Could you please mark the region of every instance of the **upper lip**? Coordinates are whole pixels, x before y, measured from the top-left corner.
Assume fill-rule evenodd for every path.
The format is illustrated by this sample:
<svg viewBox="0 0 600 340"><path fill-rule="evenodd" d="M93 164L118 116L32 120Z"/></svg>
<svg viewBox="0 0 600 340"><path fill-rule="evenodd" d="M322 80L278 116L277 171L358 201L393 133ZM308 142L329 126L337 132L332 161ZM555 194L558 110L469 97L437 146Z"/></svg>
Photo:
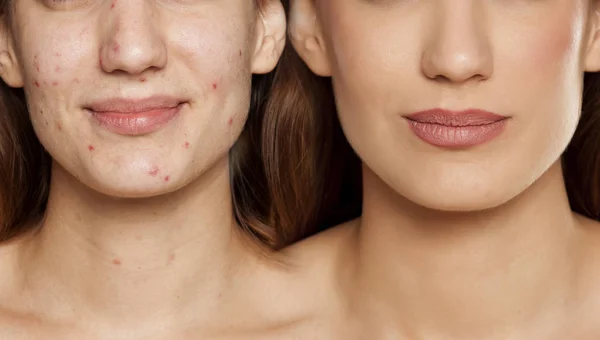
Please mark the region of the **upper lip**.
<svg viewBox="0 0 600 340"><path fill-rule="evenodd" d="M509 117L478 109L452 110L436 108L417 112L404 116L407 119L421 123L435 124L439 125L459 127L464 126L474 126L491 124L507 118Z"/></svg>
<svg viewBox="0 0 600 340"><path fill-rule="evenodd" d="M107 112L120 113L137 113L163 109L167 109L174 108L181 104L183 101L174 97L168 96L153 96L139 99L127 98L112 98L95 101L90 104L86 108L97 113Z"/></svg>

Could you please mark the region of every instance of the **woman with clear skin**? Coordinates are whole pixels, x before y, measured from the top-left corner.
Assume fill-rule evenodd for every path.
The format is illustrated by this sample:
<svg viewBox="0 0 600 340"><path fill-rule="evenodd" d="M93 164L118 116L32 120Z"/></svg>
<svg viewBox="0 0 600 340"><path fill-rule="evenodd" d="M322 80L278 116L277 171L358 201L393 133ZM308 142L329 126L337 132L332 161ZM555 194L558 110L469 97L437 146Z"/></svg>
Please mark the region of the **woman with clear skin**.
<svg viewBox="0 0 600 340"><path fill-rule="evenodd" d="M306 338L315 326L306 322L318 297L308 281L298 281L300 272L285 270L280 257L270 251L308 231L294 230L292 221L304 222L303 215L311 215L307 205L277 206L277 198L302 195L284 186L277 187L269 180L270 168L260 170L252 142L248 110L256 111L264 96L251 75L268 73L276 66L286 40L286 17L280 0L246 1L113 0L109 1L65 0L1 0L2 16L0 48L0 112L0 224L0 339L234 339ZM263 170L266 183L256 180ZM278 108L278 103L269 101L270 109ZM260 193L266 184L271 192Z"/></svg>
<svg viewBox="0 0 600 340"><path fill-rule="evenodd" d="M346 315L346 338L373 339L600 339L600 165L600 81L595 72L600 71L600 2L588 0L501 1L497 0L420 0L416 1L338 0L291 0L290 39L299 55L316 75L331 78L339 120L347 140L362 162L362 217L294 246L298 249L319 243L320 256L340 286L339 310Z"/></svg>

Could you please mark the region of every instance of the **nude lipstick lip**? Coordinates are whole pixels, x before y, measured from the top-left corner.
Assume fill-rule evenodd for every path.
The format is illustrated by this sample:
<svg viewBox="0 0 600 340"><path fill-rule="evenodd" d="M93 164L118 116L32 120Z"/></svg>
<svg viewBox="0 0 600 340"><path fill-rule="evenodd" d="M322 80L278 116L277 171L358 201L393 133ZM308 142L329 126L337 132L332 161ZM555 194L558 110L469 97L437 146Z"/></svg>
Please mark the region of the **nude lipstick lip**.
<svg viewBox="0 0 600 340"><path fill-rule="evenodd" d="M135 99L115 98L94 102L86 108L93 118L99 125L112 132L123 135L133 136L149 134L158 130L164 126L178 115L184 102L175 98L166 96L153 96L142 99Z"/></svg>
<svg viewBox="0 0 600 340"><path fill-rule="evenodd" d="M403 117L408 121L411 130L418 138L432 145L447 148L461 148L470 147L483 144L490 141L500 135L505 127L508 117L477 109L471 109L460 111L455 111L438 108L417 112Z"/></svg>

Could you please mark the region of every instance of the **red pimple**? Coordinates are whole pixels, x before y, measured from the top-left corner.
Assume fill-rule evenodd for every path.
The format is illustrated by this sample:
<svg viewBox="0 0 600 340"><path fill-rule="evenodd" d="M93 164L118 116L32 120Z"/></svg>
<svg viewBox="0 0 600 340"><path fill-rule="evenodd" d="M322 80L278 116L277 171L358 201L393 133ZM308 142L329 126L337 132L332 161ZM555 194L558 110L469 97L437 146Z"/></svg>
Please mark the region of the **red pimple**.
<svg viewBox="0 0 600 340"><path fill-rule="evenodd" d="M57 86L58 84L59 83L55 81L52 83L53 86Z"/></svg>
<svg viewBox="0 0 600 340"><path fill-rule="evenodd" d="M80 83L80 80L77 78L76 79L75 77L74 82L78 84Z"/></svg>
<svg viewBox="0 0 600 340"><path fill-rule="evenodd" d="M56 125L58 130L61 131L62 131L62 127L60 123L56 123L58 124Z"/></svg>
<svg viewBox="0 0 600 340"><path fill-rule="evenodd" d="M217 87L218 87L216 83L213 83L212 86L213 89L217 89Z"/></svg>
<svg viewBox="0 0 600 340"><path fill-rule="evenodd" d="M165 182L168 182L170 180L170 176L166 176L164 179Z"/></svg>
<svg viewBox="0 0 600 340"><path fill-rule="evenodd" d="M233 118L230 117L228 120L228 125L230 125L231 126L233 122Z"/></svg>
<svg viewBox="0 0 600 340"><path fill-rule="evenodd" d="M144 77L140 77L139 81L141 82L145 82L147 79Z"/></svg>
<svg viewBox="0 0 600 340"><path fill-rule="evenodd" d="M36 87L40 87L40 85L38 81L36 80L34 83Z"/></svg>
<svg viewBox="0 0 600 340"><path fill-rule="evenodd" d="M189 142L186 141L184 145L185 148L188 149L190 145Z"/></svg>
<svg viewBox="0 0 600 340"><path fill-rule="evenodd" d="M94 151L95 149L95 147L93 145L89 145L88 148L89 151Z"/></svg>
<svg viewBox="0 0 600 340"><path fill-rule="evenodd" d="M242 51L240 48L239 53L240 58L242 55Z"/></svg>
<svg viewBox="0 0 600 340"><path fill-rule="evenodd" d="M55 56L61 56L61 53L57 52L56 51Z"/></svg>
<svg viewBox="0 0 600 340"><path fill-rule="evenodd" d="M149 175L154 176L156 176L157 175L159 171L157 167L153 167L148 171Z"/></svg>
<svg viewBox="0 0 600 340"><path fill-rule="evenodd" d="M112 261L114 265L121 265L121 261L117 258L116 258Z"/></svg>
<svg viewBox="0 0 600 340"><path fill-rule="evenodd" d="M116 0L113 0L111 4L111 9L113 9L114 8L116 4Z"/></svg>
<svg viewBox="0 0 600 340"><path fill-rule="evenodd" d="M55 69L56 72L60 72L60 67L58 66L56 66Z"/></svg>
<svg viewBox="0 0 600 340"><path fill-rule="evenodd" d="M116 52L118 52L120 48L120 45L117 43L115 43L113 47L113 51Z"/></svg>

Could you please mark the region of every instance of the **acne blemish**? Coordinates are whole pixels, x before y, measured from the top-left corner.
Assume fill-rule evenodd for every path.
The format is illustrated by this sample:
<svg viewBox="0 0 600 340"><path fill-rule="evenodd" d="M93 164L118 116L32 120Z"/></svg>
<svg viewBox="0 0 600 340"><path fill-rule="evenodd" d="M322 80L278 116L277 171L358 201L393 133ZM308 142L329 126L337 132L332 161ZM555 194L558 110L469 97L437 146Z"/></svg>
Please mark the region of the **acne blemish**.
<svg viewBox="0 0 600 340"><path fill-rule="evenodd" d="M113 0L111 4L111 9L115 8L116 4L116 0Z"/></svg>
<svg viewBox="0 0 600 340"><path fill-rule="evenodd" d="M60 123L57 123L56 126L59 131L62 131L62 127Z"/></svg>
<svg viewBox="0 0 600 340"><path fill-rule="evenodd" d="M99 57L99 65L102 69L103 67L103 59L101 55Z"/></svg>
<svg viewBox="0 0 600 340"><path fill-rule="evenodd" d="M157 167L153 167L149 170L148 174L152 176L156 176L158 174L159 170Z"/></svg>
<svg viewBox="0 0 600 340"><path fill-rule="evenodd" d="M60 72L60 67L58 66L55 67L55 72Z"/></svg>
<svg viewBox="0 0 600 340"><path fill-rule="evenodd" d="M113 47L113 51L116 53L119 51L120 47L121 46L117 43L115 43Z"/></svg>
<svg viewBox="0 0 600 340"><path fill-rule="evenodd" d="M40 87L40 83L36 80L34 83L35 86L39 88Z"/></svg>
<svg viewBox="0 0 600 340"><path fill-rule="evenodd" d="M52 86L58 86L58 82L54 81L52 84Z"/></svg>
<svg viewBox="0 0 600 340"><path fill-rule="evenodd" d="M184 147L187 149L189 149L190 144L189 143L187 140L184 144Z"/></svg>
<svg viewBox="0 0 600 340"><path fill-rule="evenodd" d="M170 180L170 176L166 176L165 178L164 176L164 181L167 182Z"/></svg>
<svg viewBox="0 0 600 340"><path fill-rule="evenodd" d="M239 53L240 58L242 55L242 51L240 48Z"/></svg>
<svg viewBox="0 0 600 340"><path fill-rule="evenodd" d="M175 253L174 255L173 253L169 255L168 261L169 263L173 262L173 261L175 258Z"/></svg>
<svg viewBox="0 0 600 340"><path fill-rule="evenodd" d="M95 149L95 147L93 145L89 145L88 148L89 151L94 151Z"/></svg>
<svg viewBox="0 0 600 340"><path fill-rule="evenodd" d="M217 83L213 83L212 86L213 90L216 90L218 86Z"/></svg>
<svg viewBox="0 0 600 340"><path fill-rule="evenodd" d="M57 52L56 51L55 56L61 56L61 53Z"/></svg>
<svg viewBox="0 0 600 340"><path fill-rule="evenodd" d="M78 84L80 83L80 80L77 78L76 79L75 77L74 82Z"/></svg>
<svg viewBox="0 0 600 340"><path fill-rule="evenodd" d="M139 80L141 82L145 82L147 79L144 77L140 77Z"/></svg>
<svg viewBox="0 0 600 340"><path fill-rule="evenodd" d="M115 265L121 265L121 261L117 258L116 258L111 262Z"/></svg>
<svg viewBox="0 0 600 340"><path fill-rule="evenodd" d="M229 126L231 126L233 122L233 118L230 117L228 120L228 122L227 122Z"/></svg>

